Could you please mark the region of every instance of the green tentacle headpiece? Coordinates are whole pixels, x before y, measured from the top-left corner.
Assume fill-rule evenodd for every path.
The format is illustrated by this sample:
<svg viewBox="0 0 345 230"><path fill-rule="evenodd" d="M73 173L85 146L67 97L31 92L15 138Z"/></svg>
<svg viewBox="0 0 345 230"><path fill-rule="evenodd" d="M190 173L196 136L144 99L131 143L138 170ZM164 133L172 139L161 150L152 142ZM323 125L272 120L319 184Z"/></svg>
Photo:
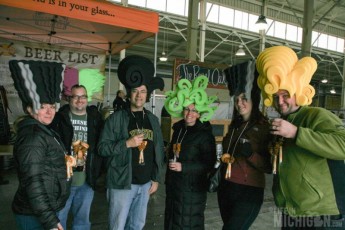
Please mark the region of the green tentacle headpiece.
<svg viewBox="0 0 345 230"><path fill-rule="evenodd" d="M208 78L205 76L199 76L191 82L186 79L182 79L178 81L175 91L167 91L165 94L167 97L165 101L164 106L168 112L172 117L183 117L183 109L191 104L194 104L196 109L200 115L200 121L202 122L210 120L218 106L210 106L217 100L217 96L212 96L208 97L205 90L208 84Z"/></svg>

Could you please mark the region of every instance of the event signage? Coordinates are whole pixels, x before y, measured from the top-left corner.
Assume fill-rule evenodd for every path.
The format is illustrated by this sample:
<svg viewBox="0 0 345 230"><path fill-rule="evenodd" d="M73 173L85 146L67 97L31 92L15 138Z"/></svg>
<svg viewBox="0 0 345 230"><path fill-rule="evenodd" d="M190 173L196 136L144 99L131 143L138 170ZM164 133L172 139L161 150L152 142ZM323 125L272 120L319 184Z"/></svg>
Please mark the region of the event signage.
<svg viewBox="0 0 345 230"><path fill-rule="evenodd" d="M51 61L62 62L68 64L69 66L71 65L83 63L83 64L94 65L100 61L99 59L101 59L101 61L104 61L104 55L86 53L67 50L64 50L50 49L34 47L25 46L19 48L24 48L23 55L24 59L33 59L45 61Z"/></svg>
<svg viewBox="0 0 345 230"><path fill-rule="evenodd" d="M13 85L13 81L11 77L8 62L13 59L20 60L30 60L45 61L65 63L67 68L71 68L79 70L86 69L98 69L100 73L104 72L106 56L105 52L98 51L94 50L78 49L53 45L49 45L42 43L41 44L37 43L11 40L0 39L0 85L3 85L9 93L16 92ZM96 99L101 99L103 95L100 97Z"/></svg>
<svg viewBox="0 0 345 230"><path fill-rule="evenodd" d="M226 78L223 72L224 69L228 67L227 65L217 64L211 64L202 62L192 61L185 59L175 59L174 66L173 87L177 83L179 79L187 79L191 81L197 77L203 75L207 77L209 81L208 88L227 89L227 83Z"/></svg>
<svg viewBox="0 0 345 230"><path fill-rule="evenodd" d="M88 0L30 0L1 0L0 4L24 9L34 11L48 13L54 15L58 14L58 15L82 20L96 22L104 24L113 25L124 28L129 28L138 30L149 31L153 33L158 33L158 14L153 12L145 11L140 11L127 7L111 4L107 2Z"/></svg>
<svg viewBox="0 0 345 230"><path fill-rule="evenodd" d="M58 62L62 62L68 66L80 69L85 68L93 68L100 69L100 71L104 71L106 56L105 52L98 51L94 50L78 49L53 45L47 45L43 43L38 43L18 41L11 41L4 39L0 39L0 59L4 64L4 60L16 59L33 60L47 61Z"/></svg>

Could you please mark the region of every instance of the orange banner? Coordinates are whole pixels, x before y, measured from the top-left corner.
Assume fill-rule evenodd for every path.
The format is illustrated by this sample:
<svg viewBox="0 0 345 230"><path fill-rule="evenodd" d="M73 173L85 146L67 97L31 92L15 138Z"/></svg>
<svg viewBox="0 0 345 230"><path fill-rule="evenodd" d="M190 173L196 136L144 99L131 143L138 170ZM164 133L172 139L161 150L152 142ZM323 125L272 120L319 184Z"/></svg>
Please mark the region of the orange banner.
<svg viewBox="0 0 345 230"><path fill-rule="evenodd" d="M154 33L158 33L158 24L159 16L156 12L151 12L115 5L110 3L90 0L82 0L84 1L76 0L0 0L0 4L13 7L29 10L47 13L55 15L59 15L80 20L89 21L137 30Z"/></svg>

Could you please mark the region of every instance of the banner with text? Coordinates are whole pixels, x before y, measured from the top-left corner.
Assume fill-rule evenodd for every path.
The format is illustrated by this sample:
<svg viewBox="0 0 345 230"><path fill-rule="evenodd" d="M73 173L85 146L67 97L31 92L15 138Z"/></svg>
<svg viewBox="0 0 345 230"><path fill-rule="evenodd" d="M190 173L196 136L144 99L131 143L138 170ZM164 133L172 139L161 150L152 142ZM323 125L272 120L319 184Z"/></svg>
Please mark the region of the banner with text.
<svg viewBox="0 0 345 230"><path fill-rule="evenodd" d="M75 84L94 85L98 85L98 89L91 89L95 92L87 92L92 95L92 99L98 101L103 101L103 95L104 73L106 57L105 53L95 51L81 50L64 47L34 43L18 41L8 41L0 38L0 85L3 85L9 94L13 93L16 94L16 90L15 90L8 65L9 61L14 59L19 60L37 60L42 61L57 62L66 64L64 83L64 91L65 95L69 95L71 86Z"/></svg>

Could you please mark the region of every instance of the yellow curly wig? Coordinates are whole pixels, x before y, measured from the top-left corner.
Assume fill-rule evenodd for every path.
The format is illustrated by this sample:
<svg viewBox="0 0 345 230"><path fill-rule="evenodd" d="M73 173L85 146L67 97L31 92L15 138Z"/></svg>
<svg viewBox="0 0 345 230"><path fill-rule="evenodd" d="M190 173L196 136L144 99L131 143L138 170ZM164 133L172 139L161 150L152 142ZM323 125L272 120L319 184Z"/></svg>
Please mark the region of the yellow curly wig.
<svg viewBox="0 0 345 230"><path fill-rule="evenodd" d="M259 75L257 82L260 89L266 106L271 106L273 101L272 95L280 90L287 90L291 96L296 94L296 104L302 106L312 104L312 98L315 94L315 89L309 84L313 75L317 68L317 64L314 58L310 57L304 57L299 60L295 52L291 48L283 46L275 46L266 49L260 53L257 59L256 65Z"/></svg>

